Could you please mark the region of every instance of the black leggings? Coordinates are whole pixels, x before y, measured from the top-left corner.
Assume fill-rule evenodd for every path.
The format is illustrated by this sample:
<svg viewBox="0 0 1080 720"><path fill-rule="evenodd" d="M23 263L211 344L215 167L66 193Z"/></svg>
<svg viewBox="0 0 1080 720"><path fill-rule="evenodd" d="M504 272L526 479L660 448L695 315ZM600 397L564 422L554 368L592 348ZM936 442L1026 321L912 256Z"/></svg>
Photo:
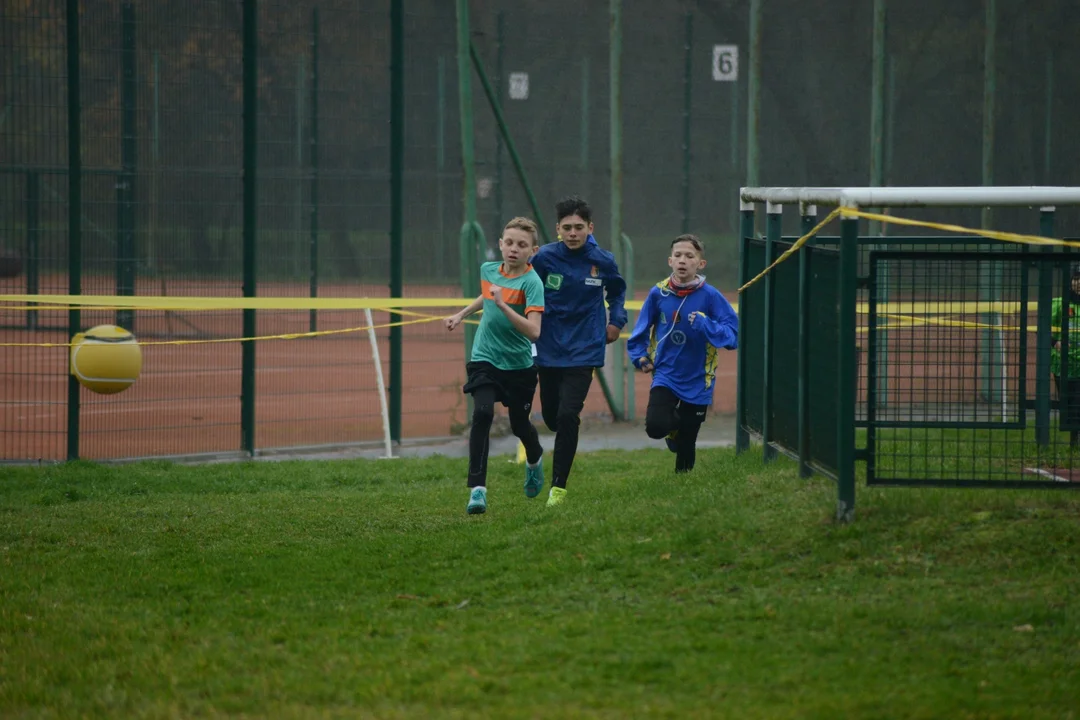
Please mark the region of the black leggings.
<svg viewBox="0 0 1080 720"><path fill-rule="evenodd" d="M469 444L469 453L470 457L468 481L468 487L486 486L486 480L489 450L489 437L494 415L497 393L496 386L484 385L472 391L474 406ZM531 465L541 459L543 451L538 438L538 434L529 417L530 405L508 405L511 430L524 444L528 461Z"/></svg>
<svg viewBox="0 0 1080 720"><path fill-rule="evenodd" d="M538 368L538 375L542 414L545 424L556 435L553 453L552 487L565 488L575 457L579 438L580 418L592 381L594 369L590 367L564 367L547 368Z"/></svg>
<svg viewBox="0 0 1080 720"><path fill-rule="evenodd" d="M696 459L696 441L701 426L705 419L708 406L682 402L669 388L658 386L651 388L646 416L646 433L650 438L660 439L677 430L678 434L675 439L676 451L676 472L686 472L693 469Z"/></svg>

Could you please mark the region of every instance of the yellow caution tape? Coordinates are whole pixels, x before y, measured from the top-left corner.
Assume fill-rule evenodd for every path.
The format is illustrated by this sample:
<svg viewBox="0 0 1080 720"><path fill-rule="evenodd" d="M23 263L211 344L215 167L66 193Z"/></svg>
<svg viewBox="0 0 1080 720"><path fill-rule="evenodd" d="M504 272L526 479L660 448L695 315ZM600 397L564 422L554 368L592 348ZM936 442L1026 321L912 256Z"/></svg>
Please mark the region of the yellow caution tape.
<svg viewBox="0 0 1080 720"><path fill-rule="evenodd" d="M889 215L868 212L852 208L839 208L840 215L846 218L861 218L886 223L916 227L921 227L949 232L972 235L977 235L1006 242L1045 246L1056 246L1080 248L1080 242L1063 240L1034 235L1021 234L987 229L977 229L956 225L916 220Z"/></svg>

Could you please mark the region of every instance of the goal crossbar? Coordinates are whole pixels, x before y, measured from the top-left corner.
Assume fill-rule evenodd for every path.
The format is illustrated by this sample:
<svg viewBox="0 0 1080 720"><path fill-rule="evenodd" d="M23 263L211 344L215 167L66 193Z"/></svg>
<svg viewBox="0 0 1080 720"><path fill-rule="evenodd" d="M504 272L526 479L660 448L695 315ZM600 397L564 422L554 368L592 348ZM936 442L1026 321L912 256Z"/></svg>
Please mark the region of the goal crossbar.
<svg viewBox="0 0 1080 720"><path fill-rule="evenodd" d="M961 207L965 206L988 207L1046 207L1080 205L1080 187L1058 186L924 186L916 187L740 187L740 210L752 210L755 203L766 203L776 205L800 204L855 208L874 207Z"/></svg>

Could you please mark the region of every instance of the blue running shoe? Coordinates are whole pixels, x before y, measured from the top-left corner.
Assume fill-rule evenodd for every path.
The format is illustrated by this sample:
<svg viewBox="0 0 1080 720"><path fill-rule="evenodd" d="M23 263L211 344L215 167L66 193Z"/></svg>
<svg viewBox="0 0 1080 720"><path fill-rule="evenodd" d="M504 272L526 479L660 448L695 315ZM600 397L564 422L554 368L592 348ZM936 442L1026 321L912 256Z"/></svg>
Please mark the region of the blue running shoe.
<svg viewBox="0 0 1080 720"><path fill-rule="evenodd" d="M526 467L524 487L525 494L529 498L534 498L539 495L544 485L543 461L542 456L535 466L530 466L526 461Z"/></svg>
<svg viewBox="0 0 1080 720"><path fill-rule="evenodd" d="M473 488L470 493L470 498L467 507L467 514L482 514L486 512L487 503L486 502L486 488L481 486Z"/></svg>

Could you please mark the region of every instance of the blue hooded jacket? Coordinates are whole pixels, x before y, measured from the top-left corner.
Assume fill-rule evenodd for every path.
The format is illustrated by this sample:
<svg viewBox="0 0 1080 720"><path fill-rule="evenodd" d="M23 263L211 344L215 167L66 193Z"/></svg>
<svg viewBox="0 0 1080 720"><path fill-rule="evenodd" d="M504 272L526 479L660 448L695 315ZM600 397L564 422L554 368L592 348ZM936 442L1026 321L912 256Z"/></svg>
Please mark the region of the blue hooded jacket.
<svg viewBox="0 0 1080 720"><path fill-rule="evenodd" d="M533 268L545 285L545 305L541 333L536 345L536 364L541 367L602 367L605 363L606 327L609 323L621 329L628 322L624 306L626 283L620 274L613 254L601 248L590 233L585 245L576 250L569 250L563 242L550 243L541 247L531 260ZM605 306L605 290L610 317Z"/></svg>
<svg viewBox="0 0 1080 720"><path fill-rule="evenodd" d="M654 286L648 294L627 345L627 352L634 366L640 368L640 359L647 356L654 366L652 386L668 387L682 402L700 405L712 405L718 348L736 349L738 345L738 317L731 305L720 292L703 281L693 289L679 290L672 287L668 278ZM691 314L696 314L691 323Z"/></svg>

